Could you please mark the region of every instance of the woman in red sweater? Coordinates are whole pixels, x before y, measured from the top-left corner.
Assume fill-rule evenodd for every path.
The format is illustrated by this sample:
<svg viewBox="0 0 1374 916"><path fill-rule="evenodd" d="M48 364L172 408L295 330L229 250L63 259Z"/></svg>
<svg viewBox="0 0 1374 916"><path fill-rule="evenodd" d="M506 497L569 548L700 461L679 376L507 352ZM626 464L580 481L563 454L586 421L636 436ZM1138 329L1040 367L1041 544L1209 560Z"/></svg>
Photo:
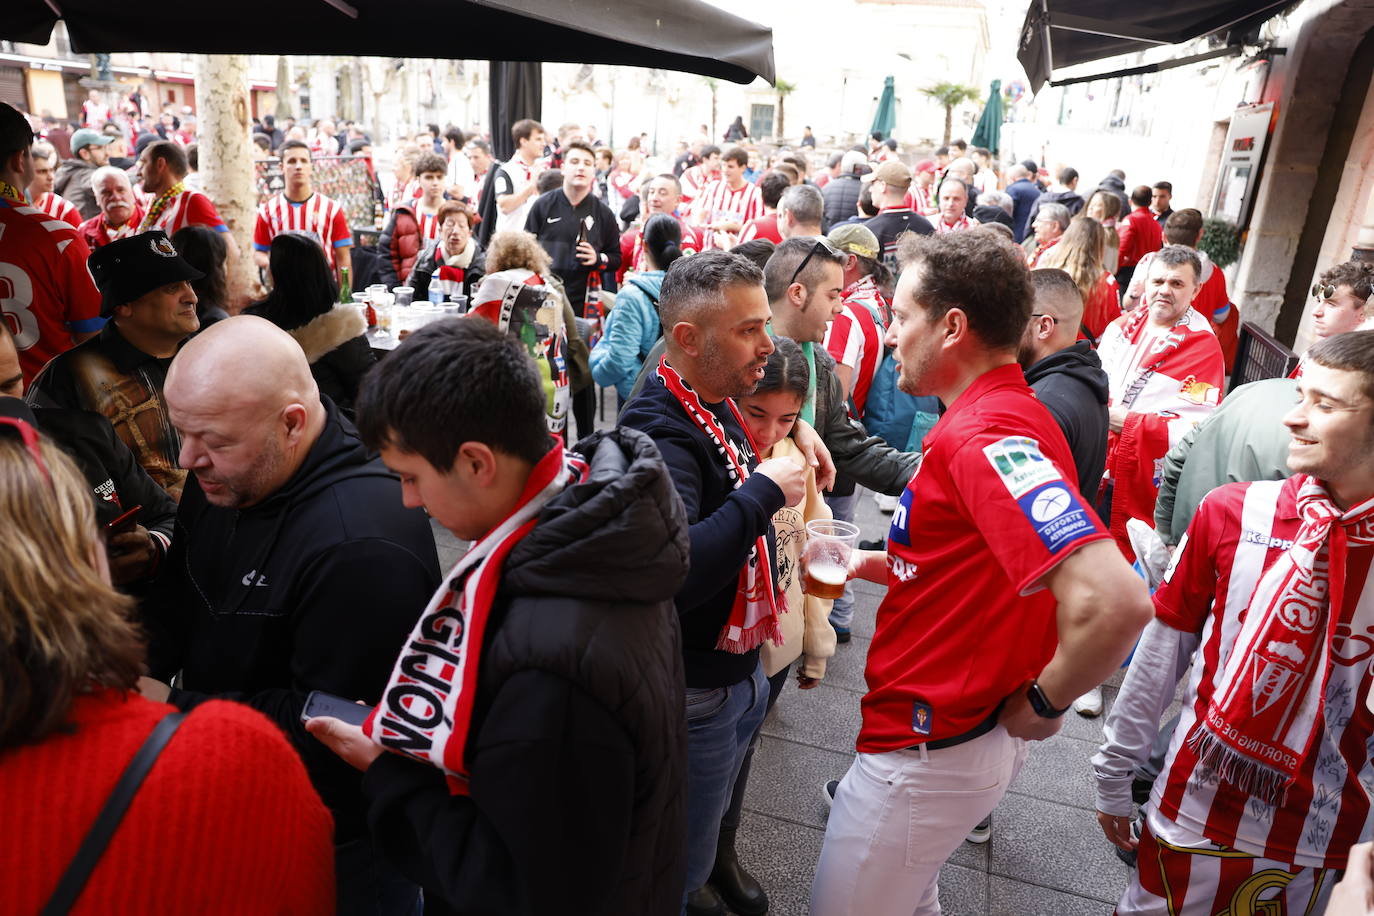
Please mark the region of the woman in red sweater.
<svg viewBox="0 0 1374 916"><path fill-rule="evenodd" d="M142 698L137 691L144 647L130 617L134 604L110 586L105 550L96 533L90 490L71 461L23 420L11 420L0 399L0 622L0 805L5 825L0 835L0 913L36 914L47 902L126 766L158 722L174 708ZM270 721L245 705L211 701L192 711L155 761L70 913L333 914L334 910L332 823L294 751Z"/></svg>

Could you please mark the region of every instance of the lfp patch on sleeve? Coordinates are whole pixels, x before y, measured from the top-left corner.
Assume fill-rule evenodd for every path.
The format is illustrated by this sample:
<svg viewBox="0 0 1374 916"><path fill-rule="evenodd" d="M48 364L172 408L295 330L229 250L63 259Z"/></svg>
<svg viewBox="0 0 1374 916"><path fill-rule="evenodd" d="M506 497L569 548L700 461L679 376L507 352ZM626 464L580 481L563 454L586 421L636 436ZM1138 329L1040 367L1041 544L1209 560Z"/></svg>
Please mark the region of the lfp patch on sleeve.
<svg viewBox="0 0 1374 916"><path fill-rule="evenodd" d="M1078 538L1096 531L1096 526L1080 502L1077 494L1062 479L1047 484L1018 498L1017 502L1046 548L1053 555Z"/></svg>
<svg viewBox="0 0 1374 916"><path fill-rule="evenodd" d="M1036 440L1022 437L1008 437L984 447L983 452L1014 499L1019 499L1026 494L1047 483L1054 481L1062 481L1062 476L1050 461L1043 456Z"/></svg>

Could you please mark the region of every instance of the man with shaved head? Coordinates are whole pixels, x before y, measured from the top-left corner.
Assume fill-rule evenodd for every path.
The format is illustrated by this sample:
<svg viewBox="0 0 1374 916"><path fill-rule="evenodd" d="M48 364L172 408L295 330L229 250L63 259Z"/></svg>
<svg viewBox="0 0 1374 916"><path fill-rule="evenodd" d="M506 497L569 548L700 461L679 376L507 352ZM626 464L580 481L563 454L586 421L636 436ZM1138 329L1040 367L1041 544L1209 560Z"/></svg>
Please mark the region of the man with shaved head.
<svg viewBox="0 0 1374 916"><path fill-rule="evenodd" d="M170 420L180 437L179 464L189 472L178 512L176 535L143 621L149 636L147 695L186 709L218 696L244 702L271 717L296 745L316 788L335 818L337 893L340 913L411 913L419 892L375 856L364 820L360 775L305 733L300 715L313 689L376 705L398 653L440 579L433 534L422 511L403 507L400 483L362 443L352 425L317 388L304 353L291 337L263 318L241 316L221 321L187 343L172 362L163 390ZM165 686L180 671L177 689Z"/></svg>

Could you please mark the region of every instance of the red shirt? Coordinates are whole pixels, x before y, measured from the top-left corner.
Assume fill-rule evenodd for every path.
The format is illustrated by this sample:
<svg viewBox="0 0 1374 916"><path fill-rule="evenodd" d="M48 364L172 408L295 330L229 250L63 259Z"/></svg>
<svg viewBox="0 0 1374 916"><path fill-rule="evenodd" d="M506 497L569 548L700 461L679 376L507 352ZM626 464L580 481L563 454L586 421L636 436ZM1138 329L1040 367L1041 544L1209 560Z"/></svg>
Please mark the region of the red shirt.
<svg viewBox="0 0 1374 916"><path fill-rule="evenodd" d="M228 233L228 227L218 213L209 198L201 192L185 190L171 200L154 221L146 225L147 217L140 221L139 232L143 232L153 229L161 229L170 237L186 225L203 225L220 232ZM156 196L149 198L144 209L146 214L156 199Z"/></svg>
<svg viewBox="0 0 1374 916"><path fill-rule="evenodd" d="M1192 833L1251 854L1287 863L1330 868L1344 867L1348 848L1361 839L1370 815L1369 785L1374 784L1374 717L1364 703L1371 688L1370 656L1374 611L1365 593L1374 557L1374 547L1349 543L1344 598L1330 642L1331 665L1314 739L1281 806L1269 805L1232 784L1198 776L1199 756L1185 741L1221 683L1223 670L1261 575L1291 546L1300 526L1296 494L1307 477L1298 474L1288 480L1230 484L1211 491L1202 501L1154 599L1157 619L1175 630L1201 634L1173 742L1151 797L1160 815Z"/></svg>
<svg viewBox="0 0 1374 916"><path fill-rule="evenodd" d="M103 213L81 223L77 231L92 251L113 241L133 235L143 218L143 209L135 202L131 215L124 225L112 231L106 223Z"/></svg>
<svg viewBox="0 0 1374 916"><path fill-rule="evenodd" d="M1119 253L1119 267L1129 267L1137 265L1144 256L1163 247L1163 236L1162 231L1153 213L1146 207L1138 207L1123 220L1118 223L1118 232L1120 240Z"/></svg>
<svg viewBox="0 0 1374 916"><path fill-rule="evenodd" d="M1057 645L1056 602L1041 580L1058 563L1084 544L1111 537L1078 491L1071 452L1058 425L1028 387L1018 365L1010 364L985 373L958 397L923 441L924 457L894 513L888 541L889 589L879 608L865 674L869 690L862 702L862 725L857 744L859 752L880 753L966 733L990 717L1004 698L1038 674L1051 658Z"/></svg>
<svg viewBox="0 0 1374 916"><path fill-rule="evenodd" d="M837 363L850 367L853 371L853 415L861 421L865 414L866 402L883 348L883 333L879 320L887 305L871 276L867 276L852 284L843 291L843 302L840 314L836 316L827 329L824 346Z"/></svg>
<svg viewBox="0 0 1374 916"><path fill-rule="evenodd" d="M1114 276L1105 270L1089 296L1084 312L1082 323L1091 335L1091 339L1095 341L1101 338L1107 327L1121 314L1119 288Z"/></svg>
<svg viewBox="0 0 1374 916"><path fill-rule="evenodd" d="M320 243L331 266L335 263L335 249L352 245L352 236L342 209L338 203L322 194L316 193L302 202L291 202L280 192L262 204L258 209L254 233L254 249L268 253L273 238L283 232L294 232L307 235Z"/></svg>
<svg viewBox="0 0 1374 916"><path fill-rule="evenodd" d="M14 335L24 379L30 382L50 359L73 346L72 335L97 331L106 323L100 316L100 295L85 264L90 251L73 226L64 221L52 219L34 207L0 197L0 260L0 312Z"/></svg>
<svg viewBox="0 0 1374 916"><path fill-rule="evenodd" d="M169 741L142 785L70 913L74 916L119 913L195 913L210 916L270 916L281 913L321 916L335 913L333 820L311 785L301 760L274 723L244 704L213 700L196 706ZM0 832L0 858L8 878L0 892L0 912L38 914L129 761L157 723L173 707L109 689L77 694L62 721L73 723L36 743L9 748L0 757L0 809L5 812L5 830Z"/></svg>
<svg viewBox="0 0 1374 916"><path fill-rule="evenodd" d="M635 227L621 235L621 264L616 273L617 284L622 283L627 273L634 272L642 272L648 269L644 256L644 249L641 228ZM686 223L681 217L674 214L680 225L682 237L681 250L684 255L695 254L702 249L701 236L697 229Z"/></svg>
<svg viewBox="0 0 1374 916"><path fill-rule="evenodd" d="M776 245L781 245L783 240L778 230L776 213L772 213L755 219L744 225L740 235L740 243L747 242L758 238L770 240Z"/></svg>
<svg viewBox="0 0 1374 916"><path fill-rule="evenodd" d="M63 197L52 192L46 192L35 201L33 205L49 216L66 221L75 227L79 227L83 221L76 207Z"/></svg>

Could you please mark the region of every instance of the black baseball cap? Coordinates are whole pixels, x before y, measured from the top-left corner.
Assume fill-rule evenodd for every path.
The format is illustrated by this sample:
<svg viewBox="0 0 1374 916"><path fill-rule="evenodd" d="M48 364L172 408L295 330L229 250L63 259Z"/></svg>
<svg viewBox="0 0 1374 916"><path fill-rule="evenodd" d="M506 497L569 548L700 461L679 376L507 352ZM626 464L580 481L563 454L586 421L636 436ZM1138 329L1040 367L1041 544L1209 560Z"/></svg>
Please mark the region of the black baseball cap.
<svg viewBox="0 0 1374 916"><path fill-rule="evenodd" d="M113 242L96 249L88 258L88 267L102 296L101 317L109 318L116 307L134 300L162 286L179 281L194 281L205 275L183 260L164 231L152 230Z"/></svg>

